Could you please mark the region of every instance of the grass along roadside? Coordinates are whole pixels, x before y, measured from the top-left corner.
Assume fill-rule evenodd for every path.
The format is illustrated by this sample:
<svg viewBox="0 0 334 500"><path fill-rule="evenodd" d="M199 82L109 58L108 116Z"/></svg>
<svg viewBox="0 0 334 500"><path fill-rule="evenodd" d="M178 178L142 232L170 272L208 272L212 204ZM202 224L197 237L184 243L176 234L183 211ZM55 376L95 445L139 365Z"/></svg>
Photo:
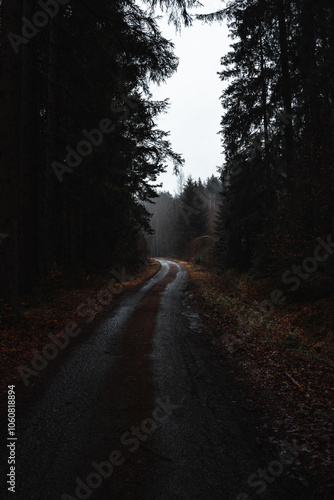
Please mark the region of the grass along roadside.
<svg viewBox="0 0 334 500"><path fill-rule="evenodd" d="M334 404L334 366L332 338L330 333L326 335L320 322L321 340L317 339L314 331L308 331L309 325L317 324L316 318L322 317L323 322L330 324L332 308L328 311L328 319L324 317L323 310L331 307L333 299L325 299L314 303L284 304L276 309L271 316L262 315L254 305L255 300L259 302L267 297L266 292L270 288L270 284L258 283L247 276L238 275L231 270L219 275L195 265L187 264L190 286L194 299L203 319L210 329L208 339L216 354L230 364L238 382L247 390L251 407L261 409L265 420L273 429L273 442L283 439L296 439L303 449L302 460L305 467L313 474L318 484L319 498L330 498L334 491L334 475L333 471L334 451L334 431L333 426ZM306 313L307 321L303 320Z"/></svg>
<svg viewBox="0 0 334 500"><path fill-rule="evenodd" d="M270 286L267 282L266 291L257 282L246 275L239 275L233 271L227 271L221 276L197 266L188 265L193 285L197 290L208 307L212 308L215 313L227 314L232 319L249 332L255 329L259 329L264 333L262 342L284 344L299 350L301 355L319 360L334 368L334 336L333 332L334 318L333 310L334 302L333 298L295 304L287 303L277 306L271 314L263 314L256 305L268 298Z"/></svg>

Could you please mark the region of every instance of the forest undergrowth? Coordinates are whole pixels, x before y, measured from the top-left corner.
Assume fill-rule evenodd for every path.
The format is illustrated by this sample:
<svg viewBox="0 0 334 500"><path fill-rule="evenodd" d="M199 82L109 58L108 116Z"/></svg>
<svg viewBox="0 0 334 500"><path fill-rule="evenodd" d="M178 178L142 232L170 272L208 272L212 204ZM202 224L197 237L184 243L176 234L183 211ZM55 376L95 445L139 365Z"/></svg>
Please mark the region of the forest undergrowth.
<svg viewBox="0 0 334 500"><path fill-rule="evenodd" d="M315 479L320 497L334 491L334 474L333 470L334 450L333 416L334 412L334 376L333 297L316 300L299 300L294 302L288 297L287 303L275 308L270 315L261 313L256 305L267 299L273 287L270 279L257 280L230 270L218 274L203 267L187 264L190 286L196 304L205 323L209 327L206 334L212 348L221 359L230 365L238 382L246 389L250 406L263 412L265 425L273 430L272 442L280 442L283 438L291 442L294 438L302 449L300 460L303 466Z"/></svg>
<svg viewBox="0 0 334 500"><path fill-rule="evenodd" d="M50 343L49 335L58 335L70 321L75 323L79 326L93 319L99 314L111 307L116 296L132 287L139 285L156 274L160 268L160 264L156 261L151 260L134 276L127 276L121 271L115 274L120 278L118 283L109 272L102 274L91 274L84 277L78 286L78 281L60 271L50 274L48 282L47 291L42 298L36 293L23 297L21 305L22 317L18 317L4 302L0 301L0 391L2 395L6 395L8 384L22 383L18 367L19 365L30 366L32 357L32 351L41 352L44 346ZM105 290L112 277L112 289L109 289L110 296L106 297L99 292ZM109 303L103 305L98 299L100 296L102 301ZM0 412L3 406L1 403Z"/></svg>

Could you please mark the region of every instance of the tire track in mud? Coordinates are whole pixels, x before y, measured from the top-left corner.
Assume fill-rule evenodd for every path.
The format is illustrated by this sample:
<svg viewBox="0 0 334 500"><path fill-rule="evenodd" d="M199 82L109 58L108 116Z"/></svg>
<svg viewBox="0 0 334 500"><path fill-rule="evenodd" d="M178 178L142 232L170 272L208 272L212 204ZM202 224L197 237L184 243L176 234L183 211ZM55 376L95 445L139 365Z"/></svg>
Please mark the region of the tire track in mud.
<svg viewBox="0 0 334 500"><path fill-rule="evenodd" d="M153 336L156 325L156 319L161 303L161 296L169 284L173 282L178 272L178 266L170 262L168 274L149 290L139 304L129 321L123 333L117 361L108 375L100 402L96 409L95 418L91 426L95 431L89 438L86 456L86 463L91 464L92 460L98 463L108 460L110 453L115 450L121 453L124 461L119 467L115 467L110 477L105 479L101 487L91 494L93 499L120 498L137 499L145 476L145 470L154 457L150 448L150 435L154 433L155 429L152 423L152 413L163 418L164 413L154 400L154 388L152 380L152 363L151 359ZM93 471L91 467L86 469L86 477ZM138 432L131 429L140 428ZM142 431L143 427L146 433Z"/></svg>

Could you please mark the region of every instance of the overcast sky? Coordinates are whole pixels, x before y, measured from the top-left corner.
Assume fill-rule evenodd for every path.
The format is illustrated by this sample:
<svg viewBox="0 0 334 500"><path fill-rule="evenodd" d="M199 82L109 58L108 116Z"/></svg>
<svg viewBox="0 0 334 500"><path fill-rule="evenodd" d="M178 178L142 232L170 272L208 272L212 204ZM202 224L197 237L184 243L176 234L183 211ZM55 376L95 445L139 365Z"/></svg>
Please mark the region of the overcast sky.
<svg viewBox="0 0 334 500"><path fill-rule="evenodd" d="M222 165L223 159L219 133L222 110L219 98L224 87L217 73L221 69L220 64L221 57L228 52L231 41L228 37L228 29L225 23L214 23L210 25L195 21L192 27L182 29L181 34L176 34L173 26L168 24L165 17L159 23L164 37L172 41L175 45L175 53L179 60L179 65L177 73L161 86L152 86L153 98L157 100L170 99L170 107L168 113L161 115L157 122L158 127L166 131L170 131L170 138L174 151L182 155L185 160L185 165L183 169L185 177L191 174L196 180L200 176L203 180L212 174L217 175L217 167ZM172 174L174 168L170 165L167 172L159 177L159 182L163 182L163 190L170 191L173 195L177 188L177 177ZM204 7L199 9L193 9L194 13L209 13L223 8L226 2L219 0L200 0Z"/></svg>

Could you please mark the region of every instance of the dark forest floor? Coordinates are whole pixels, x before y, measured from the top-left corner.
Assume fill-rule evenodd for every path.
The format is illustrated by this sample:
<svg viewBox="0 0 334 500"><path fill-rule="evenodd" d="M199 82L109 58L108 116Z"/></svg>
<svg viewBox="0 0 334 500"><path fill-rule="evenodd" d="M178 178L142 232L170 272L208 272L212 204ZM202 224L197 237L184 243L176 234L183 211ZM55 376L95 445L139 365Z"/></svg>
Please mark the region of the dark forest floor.
<svg viewBox="0 0 334 500"><path fill-rule="evenodd" d="M248 276L242 276L229 271L220 275L198 266L187 264L191 289L202 317L210 329L208 339L218 355L228 361L235 372L239 383L245 387L254 408L264 412L269 425L275 430L278 439L295 439L303 449L301 460L315 479L319 493L334 492L334 430L333 426L334 406L334 298L287 303L275 308L271 315L256 315L255 301L260 302L268 297L273 287L270 280L253 280Z"/></svg>
<svg viewBox="0 0 334 500"><path fill-rule="evenodd" d="M5 399L8 384L23 384L18 369L19 365L31 366L32 350L41 351L45 345L50 344L49 334L56 335L65 329L65 325L71 320L80 326L85 320L83 314L90 310L92 315L97 316L113 304L113 299L107 306L101 306L97 299L100 290L104 290L110 281L110 276L89 276L82 282L80 287L76 286L61 273L55 273L46 292L41 299L35 294L25 296L22 301L21 306L24 318L20 319L4 304L0 302L0 391L1 395L0 404L0 415L4 409L7 403ZM153 260L135 276L130 279L124 275L124 281L114 283L112 294L114 298L130 288L139 285L154 275L160 268L160 264ZM91 301L89 306L87 299Z"/></svg>

